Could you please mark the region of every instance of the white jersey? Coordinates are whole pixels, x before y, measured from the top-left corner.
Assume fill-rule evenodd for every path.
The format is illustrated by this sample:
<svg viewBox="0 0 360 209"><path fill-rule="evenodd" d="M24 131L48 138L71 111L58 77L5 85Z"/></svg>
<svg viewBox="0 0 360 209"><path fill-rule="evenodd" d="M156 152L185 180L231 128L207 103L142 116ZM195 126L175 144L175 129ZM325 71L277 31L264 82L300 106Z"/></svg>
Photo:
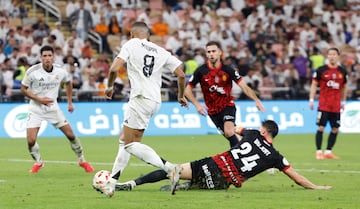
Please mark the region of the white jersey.
<svg viewBox="0 0 360 209"><path fill-rule="evenodd" d="M169 71L173 73L177 67L181 65L182 62L167 51L161 47L155 44L144 39L132 38L123 45L120 52L117 57L123 59L127 64L127 71L131 86L130 98L140 95L146 98L159 103L161 102L161 95L162 73L164 71Z"/></svg>
<svg viewBox="0 0 360 209"><path fill-rule="evenodd" d="M57 99L61 83L63 82L67 82L71 81L71 78L66 70L60 67L60 65L54 64L53 66L53 70L50 72L45 71L42 66L42 62L38 64L34 65L28 69L24 78L22 81L22 85L27 86L31 92L39 97L47 97L53 99L55 104L57 103ZM34 105L39 106L39 104L31 99L30 105Z"/></svg>

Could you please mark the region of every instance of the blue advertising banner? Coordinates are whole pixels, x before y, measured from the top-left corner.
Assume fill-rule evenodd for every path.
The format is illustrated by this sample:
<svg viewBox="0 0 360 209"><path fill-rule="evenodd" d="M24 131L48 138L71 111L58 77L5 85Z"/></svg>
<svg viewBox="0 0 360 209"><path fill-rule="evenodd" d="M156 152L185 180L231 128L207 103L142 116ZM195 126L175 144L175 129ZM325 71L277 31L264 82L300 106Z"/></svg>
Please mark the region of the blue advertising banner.
<svg viewBox="0 0 360 209"><path fill-rule="evenodd" d="M252 101L237 101L236 104L237 109L236 124L249 128L258 128L262 120L267 119L275 120L279 125L280 133L313 133L317 130L315 123L317 112L316 110L310 110L307 101L264 101L263 103L266 108L266 113L259 112ZM111 102L103 102L99 103L74 103L76 110L72 113L67 113L67 103L60 103L60 106L78 136L118 136L121 130L122 122L127 103ZM209 117L199 115L191 103L189 109L180 107L177 102L164 102L159 110L152 119L147 130L145 131L145 135L195 135L216 134L218 132ZM27 104L12 104L4 103L0 105L0 138L23 138L26 136ZM340 132L360 133L360 102L350 101L346 104L345 110L341 116L341 122ZM48 123L44 121L38 136L47 137L63 136L61 132Z"/></svg>

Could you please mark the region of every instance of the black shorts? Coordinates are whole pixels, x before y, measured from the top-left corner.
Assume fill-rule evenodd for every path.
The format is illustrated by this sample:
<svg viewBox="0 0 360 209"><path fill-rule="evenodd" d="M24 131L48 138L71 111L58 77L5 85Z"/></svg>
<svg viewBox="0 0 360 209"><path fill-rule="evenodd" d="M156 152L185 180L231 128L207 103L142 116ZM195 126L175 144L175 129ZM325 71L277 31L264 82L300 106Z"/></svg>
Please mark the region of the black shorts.
<svg viewBox="0 0 360 209"><path fill-rule="evenodd" d="M208 189L215 190L228 189L230 184L228 183L222 175L221 172L217 166L212 158L205 158L200 160L191 162L190 164L192 169L192 173L191 188L196 189Z"/></svg>
<svg viewBox="0 0 360 209"><path fill-rule="evenodd" d="M226 106L220 113L213 115L209 115L209 116L217 128L217 129L221 131L222 135L224 132L224 125L225 121L230 121L234 123L235 125L235 121L236 107L234 106Z"/></svg>
<svg viewBox="0 0 360 209"><path fill-rule="evenodd" d="M329 121L331 128L336 128L340 127L340 113L336 113L323 111L319 110L317 116L316 124L319 126L323 126L325 127L328 121Z"/></svg>

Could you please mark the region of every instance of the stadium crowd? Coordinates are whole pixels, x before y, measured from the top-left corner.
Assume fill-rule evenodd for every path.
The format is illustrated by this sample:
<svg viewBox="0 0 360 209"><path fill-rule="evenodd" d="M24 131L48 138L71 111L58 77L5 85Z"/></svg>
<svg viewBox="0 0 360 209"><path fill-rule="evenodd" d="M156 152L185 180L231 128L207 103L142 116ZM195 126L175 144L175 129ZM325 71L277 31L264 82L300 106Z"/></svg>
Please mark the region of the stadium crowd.
<svg viewBox="0 0 360 209"><path fill-rule="evenodd" d="M151 39L177 56L184 62L186 75L190 77L196 68L205 62L205 44L211 40L221 42L224 62L238 71L262 99L308 99L312 72L325 63L326 51L329 47L338 47L341 52L341 63L348 72L349 99L360 99L360 2L356 0L207 0L156 0L152 1L128 0L69 0L67 4L63 21L51 24L41 15L31 24L23 24L15 27L9 23L11 18L29 19L29 2L17 0L0 0L0 87L0 101L16 101L24 99L17 93L26 69L39 61L39 49L44 45L52 45L55 50L55 63L66 66L73 79L73 84L78 101L89 101L103 98L103 91L106 85L106 80L112 59L118 52L119 47L129 39L129 26L136 21L143 21L151 28L152 34ZM125 72L121 72L115 83L115 100L126 100L129 84ZM163 89L166 94L164 100L176 99L176 81L170 76L163 83ZM90 30L99 34L102 42L101 50L95 51L92 42L87 38ZM233 93L236 99L247 99L238 88L234 88ZM111 41L110 37L119 37L119 42ZM48 0L56 5L57 0ZM160 3L154 6L154 2Z"/></svg>

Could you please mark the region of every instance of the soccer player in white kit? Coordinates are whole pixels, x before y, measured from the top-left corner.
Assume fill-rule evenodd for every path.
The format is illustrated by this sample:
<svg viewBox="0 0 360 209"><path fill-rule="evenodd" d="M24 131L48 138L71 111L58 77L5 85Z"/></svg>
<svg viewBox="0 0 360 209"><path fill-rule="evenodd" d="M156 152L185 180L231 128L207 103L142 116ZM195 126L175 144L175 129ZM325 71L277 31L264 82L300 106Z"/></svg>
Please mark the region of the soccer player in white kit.
<svg viewBox="0 0 360 209"><path fill-rule="evenodd" d="M153 43L148 41L150 32L146 24L142 22L135 22L131 28L131 39L122 46L121 50L111 65L110 72L108 78L108 87L105 91L105 95L107 99L111 99L113 91L113 85L119 71L124 69L126 64L127 71L131 87L128 107L125 113L122 132L119 138L119 149L112 170L111 178L108 184L99 188L93 187L97 190L108 196L113 196L115 189L115 184L125 168L129 160L131 154L151 165L162 169L167 172L171 182L172 187L171 191L173 195L181 172L180 166L171 163L163 159L150 147L141 143L142 136L149 123L150 118L159 110L161 103L161 95L162 73L165 70L169 70L177 76L178 88L178 101L182 107L188 107L188 103L184 96L185 82L185 77L182 62L164 49Z"/></svg>
<svg viewBox="0 0 360 209"><path fill-rule="evenodd" d="M75 135L72 129L60 108L57 102L58 93L62 83L65 83L68 102L68 111L72 113L74 111L74 107L72 103L72 86L71 79L67 71L54 63L54 49L50 46L44 46L40 49L41 63L31 66L27 71L22 83L21 91L23 95L30 99L29 106L29 118L27 122L27 138L28 148L31 155L35 162L29 173L36 173L44 166L44 162L42 161L37 140L38 134L42 121L48 121L61 130L68 139L71 147L78 158L79 166L83 167L86 172L92 172L95 170L84 158L82 146L79 139Z"/></svg>

